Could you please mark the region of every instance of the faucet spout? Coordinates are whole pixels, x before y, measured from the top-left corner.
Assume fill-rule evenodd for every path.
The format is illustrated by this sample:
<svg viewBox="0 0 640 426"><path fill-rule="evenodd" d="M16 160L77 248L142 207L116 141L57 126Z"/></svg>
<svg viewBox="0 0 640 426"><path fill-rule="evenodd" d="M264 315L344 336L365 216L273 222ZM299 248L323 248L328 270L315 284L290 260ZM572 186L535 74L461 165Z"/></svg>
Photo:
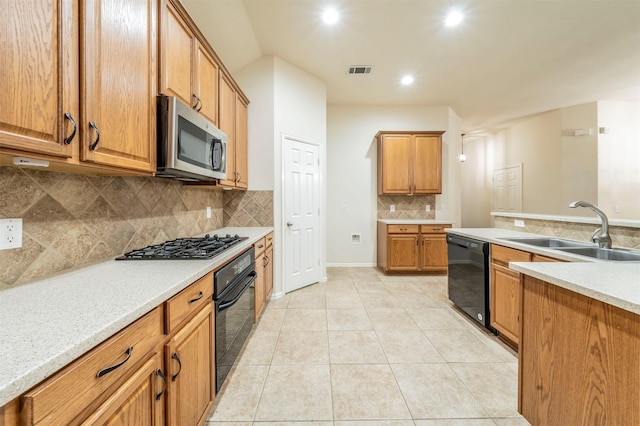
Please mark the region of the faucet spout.
<svg viewBox="0 0 640 426"><path fill-rule="evenodd" d="M584 207L588 208L593 211L600 217L601 223L601 230L599 236L594 236L592 240L596 241L601 248L611 248L612 242L609 232L608 218L607 218L606 214L595 205L591 203L584 201L575 201L569 204L569 208Z"/></svg>

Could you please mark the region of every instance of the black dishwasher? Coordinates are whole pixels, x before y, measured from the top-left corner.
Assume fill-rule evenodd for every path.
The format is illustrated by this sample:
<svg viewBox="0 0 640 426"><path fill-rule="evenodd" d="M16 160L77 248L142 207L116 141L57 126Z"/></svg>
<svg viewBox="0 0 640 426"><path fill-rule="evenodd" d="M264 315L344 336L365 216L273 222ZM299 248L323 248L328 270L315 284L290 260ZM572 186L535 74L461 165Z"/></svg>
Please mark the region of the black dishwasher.
<svg viewBox="0 0 640 426"><path fill-rule="evenodd" d="M448 296L451 301L475 320L495 334L497 334L496 330L490 326L489 279L489 243L457 235L447 234L448 258Z"/></svg>

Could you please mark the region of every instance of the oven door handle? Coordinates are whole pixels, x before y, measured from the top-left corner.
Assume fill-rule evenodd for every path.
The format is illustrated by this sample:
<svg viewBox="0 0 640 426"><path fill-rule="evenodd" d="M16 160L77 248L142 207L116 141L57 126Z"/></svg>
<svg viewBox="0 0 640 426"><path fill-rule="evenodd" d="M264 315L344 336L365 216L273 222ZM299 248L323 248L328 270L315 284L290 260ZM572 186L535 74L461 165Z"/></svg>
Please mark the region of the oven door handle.
<svg viewBox="0 0 640 426"><path fill-rule="evenodd" d="M222 303L218 306L218 313L230 307L234 304L255 281L257 274L254 270L246 277L250 279L244 287L238 294L238 295L230 301Z"/></svg>

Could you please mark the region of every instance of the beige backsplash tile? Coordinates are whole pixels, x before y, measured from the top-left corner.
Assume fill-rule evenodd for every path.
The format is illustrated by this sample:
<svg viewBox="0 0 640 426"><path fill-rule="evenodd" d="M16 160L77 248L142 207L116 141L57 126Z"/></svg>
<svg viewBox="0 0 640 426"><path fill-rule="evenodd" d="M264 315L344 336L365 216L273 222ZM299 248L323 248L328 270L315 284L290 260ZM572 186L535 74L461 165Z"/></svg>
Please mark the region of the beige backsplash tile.
<svg viewBox="0 0 640 426"><path fill-rule="evenodd" d="M0 167L0 218L23 218L23 248L0 251L0 290L41 278L71 268L89 264L118 256L127 251L177 238L197 235L226 226L273 226L273 191L227 191L206 189L185 185L173 180L149 177L118 177L71 174L11 167ZM211 219L206 218L206 207L212 210Z"/></svg>
<svg viewBox="0 0 640 426"><path fill-rule="evenodd" d="M377 204L377 217L380 219L435 219L435 195L415 195L411 196L405 195L378 195ZM390 208L391 204L395 206L395 211L391 213ZM426 211L425 206L430 205L430 211Z"/></svg>

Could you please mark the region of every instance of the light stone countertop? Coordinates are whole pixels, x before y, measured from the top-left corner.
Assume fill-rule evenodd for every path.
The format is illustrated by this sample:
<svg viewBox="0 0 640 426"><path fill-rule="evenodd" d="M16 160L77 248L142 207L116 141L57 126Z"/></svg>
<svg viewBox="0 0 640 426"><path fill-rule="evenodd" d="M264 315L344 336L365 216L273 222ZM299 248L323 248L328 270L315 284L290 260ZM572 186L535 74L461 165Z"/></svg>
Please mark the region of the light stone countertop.
<svg viewBox="0 0 640 426"><path fill-rule="evenodd" d="M252 228L234 228L228 227L212 231L208 234L235 234L249 238L211 260L142 260L120 261L110 260L57 275L11 289L0 291L0 339L2 343L0 369L0 407L82 355L211 271L216 269L238 255L274 229L270 227Z"/></svg>
<svg viewBox="0 0 640 426"><path fill-rule="evenodd" d="M377 221L386 224L398 224L400 225L405 224L409 225L414 224L420 225L425 224L423 225L444 224L451 225L455 222L448 220L426 219L377 219Z"/></svg>
<svg viewBox="0 0 640 426"><path fill-rule="evenodd" d="M610 262L571 254L556 250L503 240L500 238L535 237L540 237L540 235L495 228L453 228L445 230L446 232L517 249L523 250L568 261L569 262L517 262L508 264L512 269L559 286L594 299L610 304L640 315L640 262Z"/></svg>

